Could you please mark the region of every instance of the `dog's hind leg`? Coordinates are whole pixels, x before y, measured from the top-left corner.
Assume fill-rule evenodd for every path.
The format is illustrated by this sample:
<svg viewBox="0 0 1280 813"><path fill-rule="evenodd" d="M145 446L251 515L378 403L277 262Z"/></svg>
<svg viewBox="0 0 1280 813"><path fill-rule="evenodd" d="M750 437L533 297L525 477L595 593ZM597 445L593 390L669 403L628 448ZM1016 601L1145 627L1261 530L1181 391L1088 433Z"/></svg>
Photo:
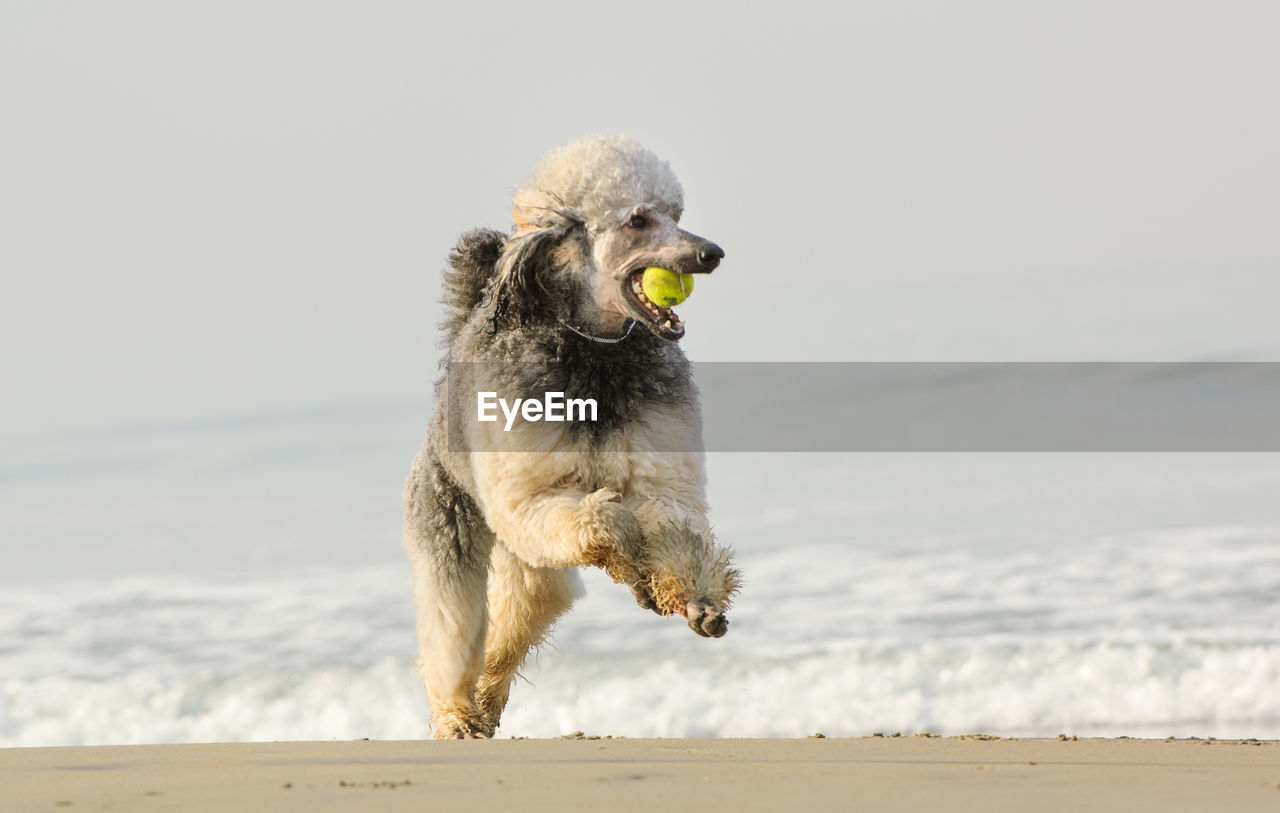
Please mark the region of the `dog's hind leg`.
<svg viewBox="0 0 1280 813"><path fill-rule="evenodd" d="M438 739L477 738L491 737L493 732L476 704L474 690L483 667L483 650L486 631L486 579L493 538L471 499L447 478L437 460L430 458L416 461L405 491L405 544L413 569L420 671L429 695L434 736Z"/></svg>
<svg viewBox="0 0 1280 813"><path fill-rule="evenodd" d="M581 594L581 583L575 570L530 567L499 543L494 546L491 561L488 604L489 629L485 647L485 665L476 690L477 701L489 727L496 728L507 702L512 682L531 650L546 640L555 622Z"/></svg>

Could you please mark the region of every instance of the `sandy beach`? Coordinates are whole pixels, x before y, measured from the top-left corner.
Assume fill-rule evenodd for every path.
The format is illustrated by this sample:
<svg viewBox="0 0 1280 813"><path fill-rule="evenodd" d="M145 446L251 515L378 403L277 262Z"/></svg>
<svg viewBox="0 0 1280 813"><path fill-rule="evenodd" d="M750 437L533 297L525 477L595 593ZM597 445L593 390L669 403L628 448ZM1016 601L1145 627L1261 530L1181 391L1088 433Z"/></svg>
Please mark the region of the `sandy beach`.
<svg viewBox="0 0 1280 813"><path fill-rule="evenodd" d="M655 810L903 809L965 811L1014 810L1260 810L1280 806L1280 744L1274 741L947 738L897 737L778 739L619 739L501 740L468 742L378 741L32 748L0 750L0 779L4 811L89 810L505 810Z"/></svg>

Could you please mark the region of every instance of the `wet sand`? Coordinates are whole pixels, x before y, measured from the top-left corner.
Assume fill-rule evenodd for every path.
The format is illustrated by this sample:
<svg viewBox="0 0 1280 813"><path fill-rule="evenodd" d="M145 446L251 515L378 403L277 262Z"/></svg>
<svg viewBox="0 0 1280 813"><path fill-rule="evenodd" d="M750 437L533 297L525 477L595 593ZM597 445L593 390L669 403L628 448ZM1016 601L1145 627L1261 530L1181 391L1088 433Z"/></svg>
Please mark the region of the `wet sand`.
<svg viewBox="0 0 1280 813"><path fill-rule="evenodd" d="M610 811L946 810L951 811L1249 810L1280 809L1280 745L1276 742L1118 739L1062 740L914 737L773 739L609 739L314 742L0 749L0 809L5 811L96 810L151 811L433 810Z"/></svg>

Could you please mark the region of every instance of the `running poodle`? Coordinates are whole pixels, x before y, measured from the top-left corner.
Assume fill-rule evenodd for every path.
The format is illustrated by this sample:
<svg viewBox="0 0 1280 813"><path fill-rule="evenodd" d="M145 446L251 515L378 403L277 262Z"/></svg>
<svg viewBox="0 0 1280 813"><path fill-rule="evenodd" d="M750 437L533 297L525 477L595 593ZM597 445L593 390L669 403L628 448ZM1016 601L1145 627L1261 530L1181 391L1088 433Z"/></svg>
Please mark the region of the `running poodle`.
<svg viewBox="0 0 1280 813"><path fill-rule="evenodd" d="M575 567L600 566L617 582L628 586L641 606L665 616L681 614L699 636L720 637L727 631L726 611L740 581L729 550L716 544L708 521L698 393L678 341L687 330L676 312L645 297L640 276L653 265L682 274L709 273L725 255L717 245L680 228L683 192L669 165L625 136L596 136L554 150L544 158L530 182L515 193L511 235L481 228L462 235L445 271L446 339L445 377L436 384L436 414L405 486L405 545L413 568L421 673L428 690L435 738L487 738L495 733L516 672L582 591ZM526 413L513 423L477 420L477 394L536 399L551 391L598 404L594 420L551 422Z"/></svg>

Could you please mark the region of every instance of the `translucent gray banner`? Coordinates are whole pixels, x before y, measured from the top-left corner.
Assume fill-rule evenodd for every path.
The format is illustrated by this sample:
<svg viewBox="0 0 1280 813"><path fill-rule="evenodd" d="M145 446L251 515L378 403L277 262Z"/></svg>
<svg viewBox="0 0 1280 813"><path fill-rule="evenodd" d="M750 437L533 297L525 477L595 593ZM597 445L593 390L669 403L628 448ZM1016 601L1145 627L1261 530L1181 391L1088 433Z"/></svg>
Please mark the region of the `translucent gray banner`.
<svg viewBox="0 0 1280 813"><path fill-rule="evenodd" d="M653 398L672 407L671 381L690 373L702 395L703 439L706 451L797 452L1280 452L1280 363L1200 362L1194 363L696 363L674 373L670 380L653 382ZM558 391L563 402L596 400L597 414L588 427L566 420L535 435L544 440L562 429L576 437L606 438L629 422L647 420L645 385L632 388L633 400L618 396L621 371L599 377L542 372L514 365L454 364L449 372L449 447L458 452L518 448L521 424L544 422L548 393L554 417ZM697 440L664 432L662 451L687 451ZM482 392L493 391L490 419L478 433ZM510 410L515 398L543 401L533 414ZM508 399L506 412L495 399Z"/></svg>

